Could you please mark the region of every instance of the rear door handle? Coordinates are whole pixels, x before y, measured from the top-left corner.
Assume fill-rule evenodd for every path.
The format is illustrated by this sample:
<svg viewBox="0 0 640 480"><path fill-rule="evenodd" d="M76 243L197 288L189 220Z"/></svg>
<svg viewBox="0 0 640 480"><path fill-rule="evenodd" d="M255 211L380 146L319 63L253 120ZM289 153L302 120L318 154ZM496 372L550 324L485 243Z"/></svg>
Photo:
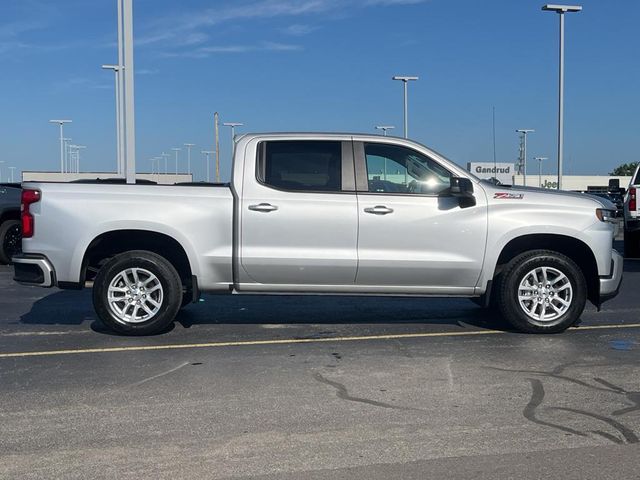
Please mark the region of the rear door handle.
<svg viewBox="0 0 640 480"><path fill-rule="evenodd" d="M373 207L363 209L367 213L378 215L384 215L388 214L393 213L394 209L384 206L379 206L381 205Z"/></svg>
<svg viewBox="0 0 640 480"><path fill-rule="evenodd" d="M248 208L249 210L261 212L270 212L278 210L278 206L272 205L268 203L259 203L261 204L254 205L250 205Z"/></svg>

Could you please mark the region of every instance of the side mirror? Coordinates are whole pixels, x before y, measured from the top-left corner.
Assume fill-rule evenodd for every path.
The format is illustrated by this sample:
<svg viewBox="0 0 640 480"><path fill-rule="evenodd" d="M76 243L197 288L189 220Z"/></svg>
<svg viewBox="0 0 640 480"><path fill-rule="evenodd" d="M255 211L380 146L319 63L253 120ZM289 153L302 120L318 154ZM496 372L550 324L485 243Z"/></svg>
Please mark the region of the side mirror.
<svg viewBox="0 0 640 480"><path fill-rule="evenodd" d="M452 196L459 197L472 197L474 191L473 187L473 183L468 178L458 177L450 177L450 192Z"/></svg>

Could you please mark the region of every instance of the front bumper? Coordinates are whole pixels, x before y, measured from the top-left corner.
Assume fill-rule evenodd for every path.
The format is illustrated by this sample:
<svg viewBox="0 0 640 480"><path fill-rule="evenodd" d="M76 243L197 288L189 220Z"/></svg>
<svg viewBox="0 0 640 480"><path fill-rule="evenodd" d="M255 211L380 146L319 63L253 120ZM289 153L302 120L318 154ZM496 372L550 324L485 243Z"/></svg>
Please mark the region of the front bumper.
<svg viewBox="0 0 640 480"><path fill-rule="evenodd" d="M613 298L618 294L623 276L624 258L615 250L612 251L612 267L610 275L606 276L602 276L599 278L600 288L600 303L602 303Z"/></svg>
<svg viewBox="0 0 640 480"><path fill-rule="evenodd" d="M55 272L53 267L47 258L41 255L27 254L20 254L13 257L12 261L14 265L14 281L25 285L38 286L48 288L55 285Z"/></svg>

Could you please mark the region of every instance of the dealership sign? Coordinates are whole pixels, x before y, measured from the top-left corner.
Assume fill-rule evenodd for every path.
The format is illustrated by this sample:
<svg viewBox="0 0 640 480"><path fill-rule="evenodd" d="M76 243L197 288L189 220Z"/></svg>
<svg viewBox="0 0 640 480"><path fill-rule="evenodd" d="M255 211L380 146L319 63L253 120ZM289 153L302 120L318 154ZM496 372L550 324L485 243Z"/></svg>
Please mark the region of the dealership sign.
<svg viewBox="0 0 640 480"><path fill-rule="evenodd" d="M516 166L512 163L494 163L490 162L482 163L475 163L471 162L467 164L467 170L482 179L488 179L495 178L503 184L509 185L513 184L514 167Z"/></svg>

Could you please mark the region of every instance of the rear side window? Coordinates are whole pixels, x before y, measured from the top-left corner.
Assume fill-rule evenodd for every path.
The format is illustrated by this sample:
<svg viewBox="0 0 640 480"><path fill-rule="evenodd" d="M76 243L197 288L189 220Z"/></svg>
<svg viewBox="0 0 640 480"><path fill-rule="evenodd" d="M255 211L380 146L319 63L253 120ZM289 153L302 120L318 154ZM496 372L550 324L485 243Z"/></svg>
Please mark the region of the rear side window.
<svg viewBox="0 0 640 480"><path fill-rule="evenodd" d="M261 143L258 171L259 180L264 184L281 190L319 192L341 192L342 180L342 149L341 142L325 141L274 141Z"/></svg>

